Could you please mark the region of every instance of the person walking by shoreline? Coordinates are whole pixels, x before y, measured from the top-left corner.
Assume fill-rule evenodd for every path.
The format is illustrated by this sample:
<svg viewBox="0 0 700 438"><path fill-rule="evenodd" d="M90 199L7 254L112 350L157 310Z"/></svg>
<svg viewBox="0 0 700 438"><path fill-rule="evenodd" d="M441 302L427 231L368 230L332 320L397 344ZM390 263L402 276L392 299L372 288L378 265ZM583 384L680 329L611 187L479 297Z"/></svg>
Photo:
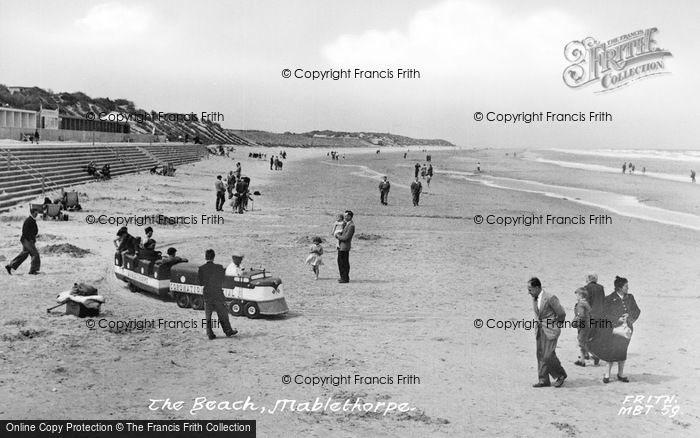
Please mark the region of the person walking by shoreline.
<svg viewBox="0 0 700 438"><path fill-rule="evenodd" d="M22 228L22 234L20 239L23 249L5 268L10 275L12 275L12 270L17 270L21 264L25 261L28 256L31 256L31 261L29 274L34 275L38 274L40 269L40 257L35 245L38 232L38 227L35 219L39 212L39 208L33 207L30 210L30 216L25 219Z"/></svg>
<svg viewBox="0 0 700 438"><path fill-rule="evenodd" d="M344 215L345 225L341 233L336 233L335 237L339 242L337 260L340 278L337 282L342 283L349 283L349 274L350 270L349 255L351 247L351 243L355 230L355 226L353 220L354 215L352 211L346 210Z"/></svg>
<svg viewBox="0 0 700 438"><path fill-rule="evenodd" d="M422 185L420 181L418 176L416 176L415 181L411 183L410 188L412 196L413 207L414 206L419 206L420 196L420 195L422 191Z"/></svg>
<svg viewBox="0 0 700 438"><path fill-rule="evenodd" d="M383 205L388 205L388 194L390 190L390 184L387 178L387 176L383 176L383 180L380 182L378 187L380 192L380 203Z"/></svg>
<svg viewBox="0 0 700 438"><path fill-rule="evenodd" d="M696 172L693 170L691 170L690 174L691 182L694 183L696 182Z"/></svg>
<svg viewBox="0 0 700 438"><path fill-rule="evenodd" d="M533 300L532 304L535 316L539 322L536 334L536 352L538 363L538 383L532 385L537 388L551 386L550 375L555 379L554 386L561 387L567 375L556 354L556 347L561 330L556 323L564 322L566 314L557 297L542 290L541 281L536 277L529 279L527 289Z"/></svg>
<svg viewBox="0 0 700 438"><path fill-rule="evenodd" d="M217 337L213 332L212 319L211 317L214 310L217 314L219 322L227 338L234 335L238 332L231 327L225 302L225 298L222 287L225 275L225 271L222 265L214 263L215 252L212 248L205 251L206 263L198 268L198 281L203 287L203 296L205 304L206 331L209 339L212 340Z"/></svg>
<svg viewBox="0 0 700 438"><path fill-rule="evenodd" d="M418 177L419 175L420 170L421 166L420 163L416 163L414 167L415 168L414 177Z"/></svg>
<svg viewBox="0 0 700 438"><path fill-rule="evenodd" d="M223 211L223 207L225 200L226 188L222 180L222 176L218 175L215 183L216 197L216 211Z"/></svg>
<svg viewBox="0 0 700 438"><path fill-rule="evenodd" d="M622 168L622 173L625 174L627 169L627 164L625 163L627 162L623 163Z"/></svg>

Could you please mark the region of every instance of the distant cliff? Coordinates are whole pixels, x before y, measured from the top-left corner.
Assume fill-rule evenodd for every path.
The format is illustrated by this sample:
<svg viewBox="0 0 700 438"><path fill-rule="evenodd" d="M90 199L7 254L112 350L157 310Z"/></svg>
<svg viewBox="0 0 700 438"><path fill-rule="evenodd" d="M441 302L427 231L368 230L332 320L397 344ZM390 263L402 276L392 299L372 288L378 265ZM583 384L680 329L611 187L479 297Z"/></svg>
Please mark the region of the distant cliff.
<svg viewBox="0 0 700 438"><path fill-rule="evenodd" d="M287 132L282 134L263 131L223 129L218 123L207 120L183 120L172 113L161 114L137 108L132 101L125 99L92 98L81 92L68 93L64 92L56 93L36 87L9 87L0 84L0 105L39 112L40 108L58 110L61 116L88 118L94 115L110 115L108 120L115 121L115 117L121 115L124 122L129 123L132 133L164 135L171 141L182 141L187 137L191 142L198 138L205 144L252 145L275 147L365 147L388 146L402 147L413 146L455 146L448 141L439 139L417 139L389 133L320 131L313 131L299 134Z"/></svg>
<svg viewBox="0 0 700 438"><path fill-rule="evenodd" d="M299 134L287 132L281 134L254 130L227 130L227 131L252 143L264 146L313 147L335 147L339 148L346 147L365 147L388 146L402 147L415 146L455 146L451 143L441 139L416 139L399 135L387 133L359 132L313 131Z"/></svg>
<svg viewBox="0 0 700 438"><path fill-rule="evenodd" d="M69 93L65 92L57 93L36 87L8 87L0 84L0 105L21 109L37 111L42 107L46 109L59 109L60 116L71 116L85 118L91 113L97 115L101 114L122 115L131 128L131 132L137 134L150 134L165 135L169 141L182 141L186 138L193 142L197 137L204 144L222 144L245 145L249 143L245 140L226 132L219 124L210 121L198 120L177 120L173 113L161 114L136 108L133 102L125 99L92 98L81 92Z"/></svg>

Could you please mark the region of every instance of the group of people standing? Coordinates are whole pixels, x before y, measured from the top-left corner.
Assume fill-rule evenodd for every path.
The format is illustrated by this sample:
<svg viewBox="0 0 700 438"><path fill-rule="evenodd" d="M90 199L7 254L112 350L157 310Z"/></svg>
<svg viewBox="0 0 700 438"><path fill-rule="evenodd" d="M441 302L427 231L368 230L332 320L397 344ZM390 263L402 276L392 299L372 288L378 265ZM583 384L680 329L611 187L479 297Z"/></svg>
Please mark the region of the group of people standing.
<svg viewBox="0 0 700 438"><path fill-rule="evenodd" d="M270 170L282 170L283 166L283 162L280 160L278 156L271 156L270 161Z"/></svg>
<svg viewBox="0 0 700 438"><path fill-rule="evenodd" d="M573 327L577 327L580 353L574 364L585 367L587 359L592 359L596 366L601 359L607 362L607 368L603 377L603 383L610 383L610 375L613 365L617 363L617 381L626 383L630 380L624 374L627 351L633 332L633 326L641 312L632 294L628 293L628 280L617 276L614 281L614 292L606 297L603 286L597 284L597 274L588 274L586 286L576 289L577 302L574 308L575 318ZM536 317L539 322L536 334L536 354L538 362L538 382L532 386L537 388L552 386L550 375L554 380L553 386L558 387L562 386L567 375L555 352L557 343L566 314L556 295L543 291L541 281L534 276L528 282L528 292L533 299L533 309Z"/></svg>
<svg viewBox="0 0 700 438"><path fill-rule="evenodd" d="M336 151L331 151L327 153L327 157L328 156L333 160L338 160L341 158L341 154ZM342 158L345 159L345 155L343 154L342 153Z"/></svg>
<svg viewBox="0 0 700 438"><path fill-rule="evenodd" d="M622 172L624 175L627 171L629 174L633 174L635 170L635 166L634 164L630 162L631 163L623 163L622 168ZM646 168L643 168L643 173L645 173Z"/></svg>
<svg viewBox="0 0 700 438"><path fill-rule="evenodd" d="M232 206L235 213L242 213L247 210L247 205L249 198L250 178L241 175L242 170L240 162L237 162L235 170L230 171L225 184L221 175L218 175L215 183L216 199L216 211L223 211L223 206L226 199L226 194L228 191L228 199L232 200Z"/></svg>
<svg viewBox="0 0 700 438"><path fill-rule="evenodd" d="M355 226L353 221L354 213L347 209L344 213L338 214L332 229L331 234L337 241L336 247L337 253L337 261L339 272L338 283L349 283L349 276L350 268L349 255L351 248L352 239L355 232ZM314 237L312 241L306 261L312 268L317 280L319 276L319 267L323 264L322 257L324 253L322 245L323 240L319 237Z"/></svg>

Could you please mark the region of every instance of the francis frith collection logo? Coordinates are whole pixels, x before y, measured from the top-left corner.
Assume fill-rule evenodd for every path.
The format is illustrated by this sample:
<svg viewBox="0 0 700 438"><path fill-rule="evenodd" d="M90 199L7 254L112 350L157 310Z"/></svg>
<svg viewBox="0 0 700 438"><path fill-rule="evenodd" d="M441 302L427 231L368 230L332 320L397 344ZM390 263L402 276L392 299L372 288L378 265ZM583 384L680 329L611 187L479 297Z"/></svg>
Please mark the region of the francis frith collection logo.
<svg viewBox="0 0 700 438"><path fill-rule="evenodd" d="M650 28L621 35L605 42L600 42L591 37L586 38L580 41L575 40L565 46L565 57L571 64L564 70L563 79L566 85L572 88L578 88L597 83L602 87L597 93L611 91L627 85L637 80L656 75L668 73L665 66L664 57L673 55L668 50L659 48L654 38L657 28Z"/></svg>

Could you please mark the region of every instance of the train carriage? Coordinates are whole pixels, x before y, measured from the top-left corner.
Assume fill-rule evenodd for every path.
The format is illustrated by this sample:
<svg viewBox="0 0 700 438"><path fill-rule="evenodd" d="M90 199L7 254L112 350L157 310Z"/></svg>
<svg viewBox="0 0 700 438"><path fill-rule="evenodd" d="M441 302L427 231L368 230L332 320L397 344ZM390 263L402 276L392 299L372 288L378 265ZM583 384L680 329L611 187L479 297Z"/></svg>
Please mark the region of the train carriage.
<svg viewBox="0 0 700 438"><path fill-rule="evenodd" d="M123 254L116 252L114 262L115 276L128 284L131 291L135 292L141 290L156 294L162 297L173 297L179 307L200 310L204 308L203 289L198 280L198 265L186 262L168 263L150 256L142 259L139 255ZM226 276L223 285L223 291L230 313L235 316L245 315L250 318L256 318L262 315L280 315L289 312L282 286L282 281L263 269L245 271L239 276Z"/></svg>

